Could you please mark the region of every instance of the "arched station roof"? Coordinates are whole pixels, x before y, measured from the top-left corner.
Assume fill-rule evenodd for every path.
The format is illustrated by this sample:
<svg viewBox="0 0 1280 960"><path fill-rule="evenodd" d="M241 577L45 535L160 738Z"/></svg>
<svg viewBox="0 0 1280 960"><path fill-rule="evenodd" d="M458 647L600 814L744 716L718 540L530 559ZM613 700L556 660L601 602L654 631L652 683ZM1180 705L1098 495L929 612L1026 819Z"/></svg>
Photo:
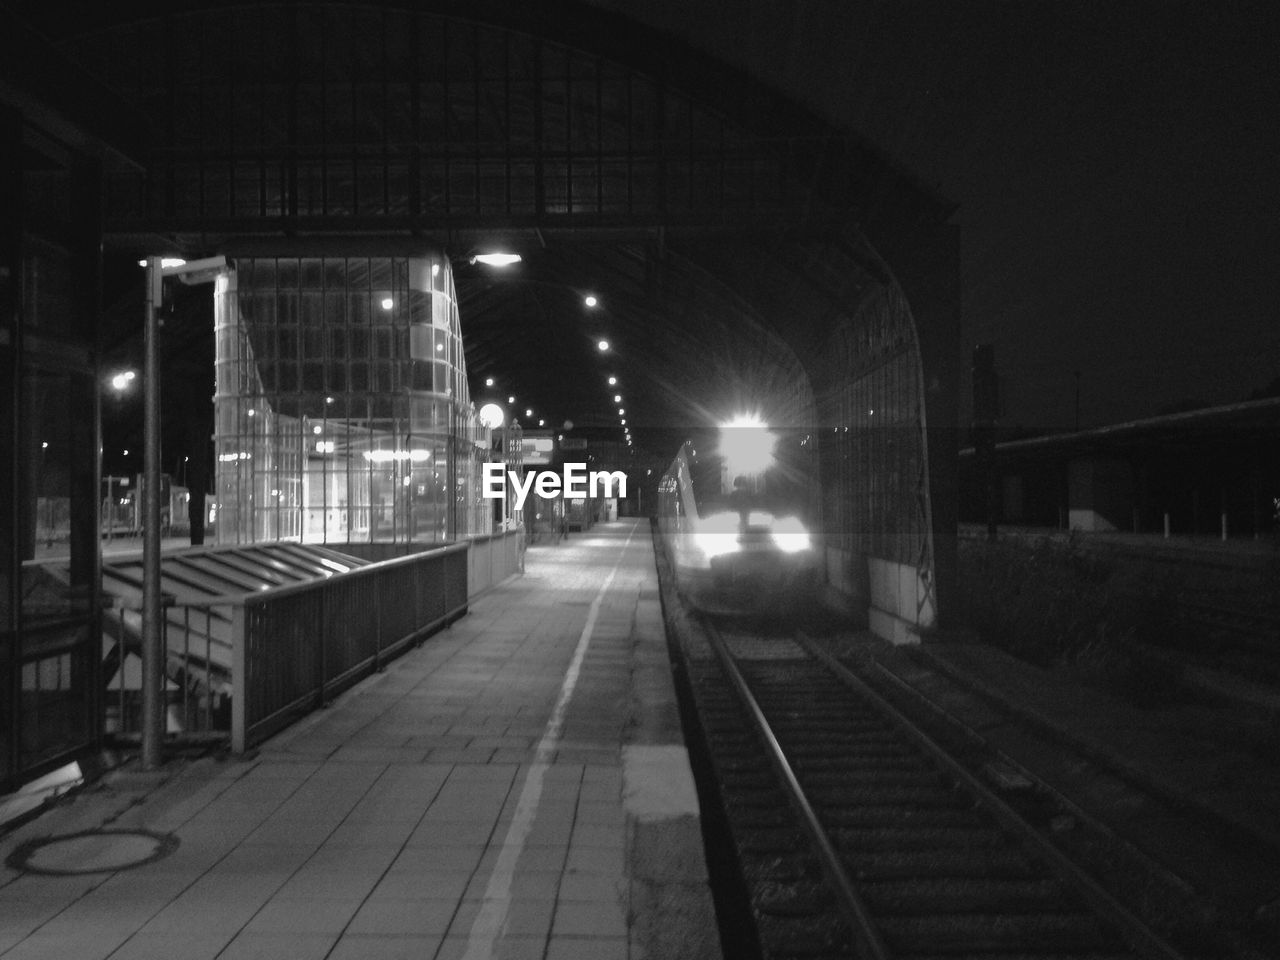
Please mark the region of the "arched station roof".
<svg viewBox="0 0 1280 960"><path fill-rule="evenodd" d="M590 6L556 0L538 2L209 4L187 0L81 5L53 0L23 14L73 61L146 117L145 176L125 171L108 185L105 215L108 244L127 253L229 251L438 247L454 259L473 396L483 397L485 377L556 422L568 417L586 428L616 429L616 415L595 340L607 336L629 415L643 444L645 427L690 425L787 391L820 358L830 331L856 313L866 292L889 277L877 250L900 249L947 221L953 208L869 144L742 73L640 24ZM495 247L516 249L526 259L504 273L468 263L469 254ZM585 291L600 298L593 312L580 302Z"/></svg>

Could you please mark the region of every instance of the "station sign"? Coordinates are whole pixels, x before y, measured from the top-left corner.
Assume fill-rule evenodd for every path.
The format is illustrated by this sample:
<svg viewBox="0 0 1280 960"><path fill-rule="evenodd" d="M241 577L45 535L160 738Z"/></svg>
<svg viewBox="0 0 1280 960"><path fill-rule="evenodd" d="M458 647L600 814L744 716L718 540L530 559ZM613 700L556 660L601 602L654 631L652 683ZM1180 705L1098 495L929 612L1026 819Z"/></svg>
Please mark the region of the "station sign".
<svg viewBox="0 0 1280 960"><path fill-rule="evenodd" d="M550 463L554 452L554 440L550 435L542 436L535 435L531 436L527 433L521 437L522 453L522 463L527 466L532 465L546 465Z"/></svg>

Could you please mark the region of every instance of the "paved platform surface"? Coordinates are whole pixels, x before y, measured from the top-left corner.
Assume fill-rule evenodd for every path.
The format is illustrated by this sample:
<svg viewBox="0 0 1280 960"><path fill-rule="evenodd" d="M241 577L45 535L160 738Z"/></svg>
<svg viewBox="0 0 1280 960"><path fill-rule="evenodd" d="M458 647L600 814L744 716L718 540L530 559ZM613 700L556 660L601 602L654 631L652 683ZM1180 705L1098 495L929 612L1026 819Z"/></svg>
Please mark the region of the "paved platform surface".
<svg viewBox="0 0 1280 960"><path fill-rule="evenodd" d="M680 734L647 521L620 521L527 553L526 573L476 600L467 616L250 755L219 762L209 758L151 774L117 772L3 839L0 851L6 857L28 840L88 832L68 854L47 853L33 862L76 870L101 865L147 842L110 831L149 830L178 839L169 855L131 868L48 876L6 868L0 874L0 956L7 960L58 958L129 960L327 960L401 958L420 960L665 960L721 957L704 862L696 796Z"/></svg>

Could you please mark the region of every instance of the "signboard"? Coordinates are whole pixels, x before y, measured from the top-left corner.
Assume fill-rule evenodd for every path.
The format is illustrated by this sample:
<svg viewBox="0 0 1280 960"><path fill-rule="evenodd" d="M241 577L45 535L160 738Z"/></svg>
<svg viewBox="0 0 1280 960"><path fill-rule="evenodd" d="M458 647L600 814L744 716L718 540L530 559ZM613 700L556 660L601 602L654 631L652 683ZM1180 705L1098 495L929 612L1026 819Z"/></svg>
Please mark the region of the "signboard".
<svg viewBox="0 0 1280 960"><path fill-rule="evenodd" d="M588 447L586 438L566 438L561 441L560 445L562 450L584 450Z"/></svg>
<svg viewBox="0 0 1280 960"><path fill-rule="evenodd" d="M530 436L526 433L522 438L522 461L525 466L534 465L546 465L550 463L554 449L554 442L552 436Z"/></svg>

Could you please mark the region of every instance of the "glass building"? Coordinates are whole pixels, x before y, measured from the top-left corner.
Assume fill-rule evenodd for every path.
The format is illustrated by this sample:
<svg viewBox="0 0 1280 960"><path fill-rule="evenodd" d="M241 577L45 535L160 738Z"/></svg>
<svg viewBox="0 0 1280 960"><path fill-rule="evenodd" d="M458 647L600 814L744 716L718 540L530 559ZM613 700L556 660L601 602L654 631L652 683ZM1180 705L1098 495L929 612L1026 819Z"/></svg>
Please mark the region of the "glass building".
<svg viewBox="0 0 1280 960"><path fill-rule="evenodd" d="M217 542L222 544L290 540L317 543L435 543L491 531L493 510L480 496L480 465L488 457L489 437L470 402L455 290L449 262L441 253L416 256L322 257L235 257L215 286L216 365L215 419Z"/></svg>

